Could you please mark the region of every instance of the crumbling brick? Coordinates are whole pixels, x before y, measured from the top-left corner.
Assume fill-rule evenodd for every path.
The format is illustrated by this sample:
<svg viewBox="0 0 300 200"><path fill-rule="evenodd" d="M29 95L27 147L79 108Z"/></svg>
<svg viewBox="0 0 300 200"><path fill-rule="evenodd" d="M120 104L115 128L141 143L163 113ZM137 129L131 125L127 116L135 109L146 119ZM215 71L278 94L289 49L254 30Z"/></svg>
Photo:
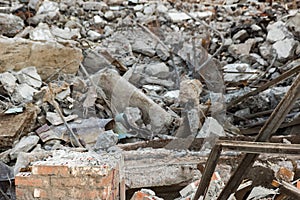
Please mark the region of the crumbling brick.
<svg viewBox="0 0 300 200"><path fill-rule="evenodd" d="M29 172L22 172L20 173L19 173L15 180L15 184L22 187L24 186L27 187L48 187L49 185L49 177L41 176L36 176Z"/></svg>
<svg viewBox="0 0 300 200"><path fill-rule="evenodd" d="M39 165L36 165L32 166L32 173L38 175L57 175L63 177L68 177L70 174L69 168L66 166L47 166Z"/></svg>
<svg viewBox="0 0 300 200"><path fill-rule="evenodd" d="M17 174L15 178L17 200L37 199L42 200L51 200L55 199L66 200L72 199L73 200L118 200L119 198L120 172L119 168L120 159L110 163L110 165L105 164L93 165L89 165L87 162L85 167L83 161L76 166L76 161L70 165L66 164L67 163L64 159L60 166L55 159L55 164L47 161L40 161L32 165L31 172L22 172ZM84 161L84 153L83 156Z"/></svg>

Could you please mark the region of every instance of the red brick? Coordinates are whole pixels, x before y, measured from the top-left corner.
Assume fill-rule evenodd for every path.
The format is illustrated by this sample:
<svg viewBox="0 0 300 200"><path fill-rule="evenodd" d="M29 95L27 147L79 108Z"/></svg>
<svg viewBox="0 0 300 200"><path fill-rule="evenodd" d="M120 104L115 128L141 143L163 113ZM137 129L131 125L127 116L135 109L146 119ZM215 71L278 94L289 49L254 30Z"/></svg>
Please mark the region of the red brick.
<svg viewBox="0 0 300 200"><path fill-rule="evenodd" d="M32 168L32 173L36 175L55 175L59 176L66 177L70 176L70 172L68 166L55 166L33 165Z"/></svg>
<svg viewBox="0 0 300 200"><path fill-rule="evenodd" d="M95 179L92 178L87 176L88 177L62 177L57 177L53 176L50 178L51 186L59 188L60 187L77 187L82 188L82 186L90 185L88 186L90 187L94 187L95 183Z"/></svg>
<svg viewBox="0 0 300 200"><path fill-rule="evenodd" d="M98 189L90 189L87 185L85 189L83 189L73 188L69 190L68 197L68 199L73 199L73 200L77 199L84 200L90 200L99 199L104 200L109 199L110 188L109 187Z"/></svg>
<svg viewBox="0 0 300 200"><path fill-rule="evenodd" d="M110 193L109 200L119 200L120 199L119 196L119 187L115 187L114 189L113 187Z"/></svg>
<svg viewBox="0 0 300 200"><path fill-rule="evenodd" d="M103 176L95 178L97 185L97 187L101 187L110 186L114 185L114 177L115 179L114 174L115 174L113 170L111 171L105 176Z"/></svg>
<svg viewBox="0 0 300 200"><path fill-rule="evenodd" d="M52 199L68 199L70 198L67 198L68 192L69 191L65 189L51 188L51 192L49 192Z"/></svg>
<svg viewBox="0 0 300 200"><path fill-rule="evenodd" d="M16 187L16 200L32 200L33 198L33 193L32 188L24 188Z"/></svg>
<svg viewBox="0 0 300 200"><path fill-rule="evenodd" d="M111 192L111 188L109 187L104 187L106 188L102 188L100 194L100 199L105 200L110 200Z"/></svg>
<svg viewBox="0 0 300 200"><path fill-rule="evenodd" d="M137 193L136 191L130 200L140 200L149 199L146 197L149 197L149 195L140 191L137 191Z"/></svg>
<svg viewBox="0 0 300 200"><path fill-rule="evenodd" d="M55 176L52 176L50 179L51 186L54 187L58 188L65 187L75 187L76 185L81 186L82 182L76 178L69 178L67 177L63 178Z"/></svg>
<svg viewBox="0 0 300 200"><path fill-rule="evenodd" d="M15 178L15 182L16 186L24 186L29 187L27 186L40 187L45 187L49 186L49 178L47 177L35 176L30 173L31 172L20 172L22 173L18 173Z"/></svg>
<svg viewBox="0 0 300 200"><path fill-rule="evenodd" d="M28 188L24 189L25 188L16 187L16 196L19 196L20 197L25 195L28 190Z"/></svg>

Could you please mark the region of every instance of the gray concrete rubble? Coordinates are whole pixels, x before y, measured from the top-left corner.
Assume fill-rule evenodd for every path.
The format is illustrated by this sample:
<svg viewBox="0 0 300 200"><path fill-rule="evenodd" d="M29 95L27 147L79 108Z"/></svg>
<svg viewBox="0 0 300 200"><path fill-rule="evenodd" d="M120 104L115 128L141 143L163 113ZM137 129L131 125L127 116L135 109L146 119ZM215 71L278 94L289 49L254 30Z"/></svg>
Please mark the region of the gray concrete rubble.
<svg viewBox="0 0 300 200"><path fill-rule="evenodd" d="M288 37L291 37L291 33L290 33L285 25L282 21L279 21L275 23L270 25L267 27L268 31L267 37L267 41L270 41L272 43L283 40L284 39Z"/></svg>
<svg viewBox="0 0 300 200"><path fill-rule="evenodd" d="M17 76L18 82L22 84L22 83L26 84L25 83L35 88L40 88L42 86L42 82L41 78L37 72L36 68L34 67L27 67L29 68L25 68L18 72L16 76Z"/></svg>
<svg viewBox="0 0 300 200"><path fill-rule="evenodd" d="M254 69L252 69L249 65L244 63L239 63L241 64L229 64L224 66L224 70L225 74L224 76L224 80L228 82L233 82L244 81L250 79L256 79L258 71Z"/></svg>
<svg viewBox="0 0 300 200"><path fill-rule="evenodd" d="M286 60L292 58L294 55L296 47L299 44L293 39L283 39L285 40L278 41L272 45L277 54L279 60Z"/></svg>
<svg viewBox="0 0 300 200"><path fill-rule="evenodd" d="M34 41L55 41L55 37L52 34L49 27L46 23L39 23L37 27L30 32L30 39Z"/></svg>
<svg viewBox="0 0 300 200"><path fill-rule="evenodd" d="M56 2L50 1L46 0L48 1L44 1L39 5L40 4L36 4L38 7L36 15L28 19L28 22L32 24L36 25L40 22L44 22L47 20L52 20L57 17L59 17L59 4Z"/></svg>
<svg viewBox="0 0 300 200"><path fill-rule="evenodd" d="M299 38L300 34L299 24L300 22L300 15L297 13L296 15L291 17L287 22L287 24L286 24L289 29L293 33L295 37Z"/></svg>
<svg viewBox="0 0 300 200"><path fill-rule="evenodd" d="M107 70L93 76L92 78L93 82L97 84L101 88L103 89L107 96L110 96L110 102L115 108L117 112L124 112L124 109L129 106L137 107L141 109L144 116L146 120L146 123L151 125L151 130L155 133L160 133L166 129L171 123L172 118L170 114L163 109L134 86L123 78L117 74L117 72L113 70Z"/></svg>
<svg viewBox="0 0 300 200"><path fill-rule="evenodd" d="M8 72L3 72L5 73L0 74L0 80L1 84L5 90L6 92L10 93L10 94L14 92L16 85L16 80L17 80L15 76L12 74Z"/></svg>
<svg viewBox="0 0 300 200"><path fill-rule="evenodd" d="M19 17L11 14L6 14L0 13L0 23L1 27L0 30L0 34L5 36L12 37L16 35L18 33L24 28L24 24L23 20Z"/></svg>
<svg viewBox="0 0 300 200"><path fill-rule="evenodd" d="M55 163L55 158L78 161L80 156L104 155L103 162L108 162L112 152L124 156L125 167L117 170L125 173L127 196L119 199L139 200L140 195L147 199L190 199L195 196L206 159L217 140L253 141L282 100L291 89L300 71L300 26L299 1L265 2L254 0L239 0L204 2L186 0L180 1L112 0L0 0L0 179L2 170L15 174L22 170L30 170L30 162L44 159L43 155L52 156L56 153L51 162ZM222 159L232 161L225 163L214 174L206 199L216 199L224 187L243 151L222 150ZM291 145L299 141L299 116L300 104L298 100L270 140ZM266 186L253 177L247 177L251 183L246 182L232 195L231 199L267 198L276 190ZM273 180L295 184L300 177L297 168L300 158L292 158L294 167L277 165L263 167L274 172ZM12 200L16 199L15 194L0 184L0 189ZM271 158L264 161L270 164ZM72 151L85 152L76 154Z"/></svg>
<svg viewBox="0 0 300 200"><path fill-rule="evenodd" d="M96 143L94 147L93 147L95 151L107 150L107 149L116 145L118 141L118 135L116 134L111 130L107 131L106 131L98 135Z"/></svg>
<svg viewBox="0 0 300 200"><path fill-rule="evenodd" d="M19 153L22 152L27 152L33 149L37 144L39 140L39 137L35 135L31 135L27 137L23 137L14 147L10 153L10 158L12 159L16 159Z"/></svg>

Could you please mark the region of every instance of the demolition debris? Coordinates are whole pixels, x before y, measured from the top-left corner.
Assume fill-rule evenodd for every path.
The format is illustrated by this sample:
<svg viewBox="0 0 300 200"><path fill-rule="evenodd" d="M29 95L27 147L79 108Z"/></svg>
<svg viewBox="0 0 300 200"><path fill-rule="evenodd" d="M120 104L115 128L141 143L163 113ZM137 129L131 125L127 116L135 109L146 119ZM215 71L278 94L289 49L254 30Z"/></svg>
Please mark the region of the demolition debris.
<svg viewBox="0 0 300 200"><path fill-rule="evenodd" d="M17 199L129 199L133 200L146 199L187 200L210 199L300 199L299 165L300 119L299 83L300 59L300 26L299 1L268 2L254 1L184 1L164 0L160 1L114 0L99 1L89 0L0 0L0 200Z"/></svg>

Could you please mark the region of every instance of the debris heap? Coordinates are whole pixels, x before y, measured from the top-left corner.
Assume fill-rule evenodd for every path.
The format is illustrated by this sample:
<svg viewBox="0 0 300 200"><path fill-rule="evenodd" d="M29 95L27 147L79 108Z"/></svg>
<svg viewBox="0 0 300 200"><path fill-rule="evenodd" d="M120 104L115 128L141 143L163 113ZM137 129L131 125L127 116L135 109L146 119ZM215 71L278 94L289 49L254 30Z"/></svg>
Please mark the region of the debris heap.
<svg viewBox="0 0 300 200"><path fill-rule="evenodd" d="M205 195L204 199L230 198L235 199L261 199L272 197L280 199L299 198L299 158L284 155L279 153L293 154L299 153L300 103L299 99L300 43L300 16L297 1L264 2L251 0L211 1L200 2L192 1L156 0L152 1L136 0L107 0L103 1L85 0L0 0L0 199L46 199L52 197L74 199L193 199ZM265 155L269 153L277 154L270 158ZM243 177L236 178L238 173L243 172Z"/></svg>

